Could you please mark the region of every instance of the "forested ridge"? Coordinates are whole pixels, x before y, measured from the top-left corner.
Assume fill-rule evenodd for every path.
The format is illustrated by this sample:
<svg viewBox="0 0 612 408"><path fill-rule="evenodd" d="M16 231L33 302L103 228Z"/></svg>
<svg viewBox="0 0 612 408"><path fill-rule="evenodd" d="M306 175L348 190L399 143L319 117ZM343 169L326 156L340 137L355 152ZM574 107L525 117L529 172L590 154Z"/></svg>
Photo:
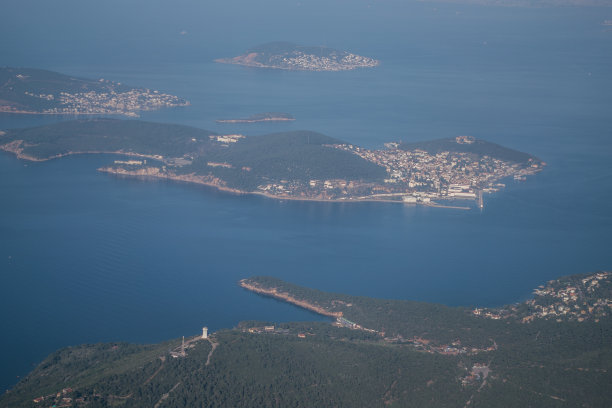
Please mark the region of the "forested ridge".
<svg viewBox="0 0 612 408"><path fill-rule="evenodd" d="M104 344L70 347L54 353L0 400L1 407L45 407L60 403L65 406L184 407L202 406L207 407L462 407L466 406L485 407L609 407L611 399L612 367L612 319L606 316L595 321L562 321L538 319L522 324L520 319L482 319L465 308L453 308L434 304L377 299L328 293L293 285L268 276L248 280L324 307L342 311L345 318L373 331L321 322L285 323L246 321L232 329L220 330L207 339L189 337L183 355L180 339L157 345ZM601 279L598 295L608 290Z"/></svg>

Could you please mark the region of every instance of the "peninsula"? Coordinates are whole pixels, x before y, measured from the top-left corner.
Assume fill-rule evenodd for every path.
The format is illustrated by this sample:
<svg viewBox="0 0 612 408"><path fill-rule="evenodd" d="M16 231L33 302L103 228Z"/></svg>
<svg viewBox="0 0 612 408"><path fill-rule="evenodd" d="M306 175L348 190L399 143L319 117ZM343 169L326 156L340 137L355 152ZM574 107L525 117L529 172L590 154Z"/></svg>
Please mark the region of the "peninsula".
<svg viewBox="0 0 612 408"><path fill-rule="evenodd" d="M544 163L536 157L469 136L461 136L418 143L387 142L385 149L365 149L319 133L304 131L296 131L254 136L235 134L221 134L185 126L116 119L95 119L70 121L32 128L7 130L0 133L0 149L16 154L21 159L41 161L82 153L112 153L137 158L129 161L117 160L99 171L120 175L171 179L209 185L222 190L243 194L259 194L276 199L354 202L375 201L442 206L442 202L451 203L453 207L467 208L456 203L474 203L482 208L484 192L494 191L504 186L500 181L507 178L521 180L542 170Z"/></svg>
<svg viewBox="0 0 612 408"><path fill-rule="evenodd" d="M283 323L245 320L232 329L224 329L211 333L194 328L199 334L157 344L139 345L119 342L68 347L53 353L12 389L0 397L0 407L163 407L213 406L218 407L397 407L416 406L425 408L450 407L605 407L611 399L612 361L612 272L599 272L558 278L536 289L534 298L522 303L494 309L509 311L500 318L489 309L458 307L404 300L392 300L325 292L288 283L272 277L254 277L241 280L240 285L247 290L294 304L324 316L330 321ZM558 315L542 314L542 308L558 310ZM570 310L562 314L561 304Z"/></svg>
<svg viewBox="0 0 612 408"><path fill-rule="evenodd" d="M295 119L293 116L287 113L273 112L266 112L252 115L246 118L232 119L220 119L215 121L218 123L247 123L268 122L295 121Z"/></svg>
<svg viewBox="0 0 612 408"><path fill-rule="evenodd" d="M231 58L216 59L215 62L221 63L242 65L252 67L291 70L320 71L342 71L360 68L371 68L380 64L378 60L322 46L302 46L287 42L274 42L265 44L249 49L242 55Z"/></svg>
<svg viewBox="0 0 612 408"><path fill-rule="evenodd" d="M131 87L115 82L103 79L93 80L73 77L50 71L28 68L14 68L6 67L0 69L0 113L25 114L78 115L120 115L138 117L138 112L153 110L167 107L188 106L189 102L176 96L149 89Z"/></svg>

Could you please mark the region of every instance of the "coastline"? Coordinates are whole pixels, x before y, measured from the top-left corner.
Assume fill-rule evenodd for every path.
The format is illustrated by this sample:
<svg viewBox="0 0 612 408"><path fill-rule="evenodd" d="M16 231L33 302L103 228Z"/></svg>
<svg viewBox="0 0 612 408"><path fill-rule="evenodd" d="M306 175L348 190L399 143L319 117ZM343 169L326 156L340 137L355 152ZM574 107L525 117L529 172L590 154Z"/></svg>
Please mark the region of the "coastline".
<svg viewBox="0 0 612 408"><path fill-rule="evenodd" d="M19 146L24 142L21 140L16 140L14 141L0 146L0 150L14 154L16 158L33 162L43 162L52 160L73 155L92 154L113 154L133 157L137 157L160 161L160 157L153 155L149 155L131 152L120 151L73 151L44 158L35 157L22 153L23 149Z"/></svg>
<svg viewBox="0 0 612 408"><path fill-rule="evenodd" d="M286 302L321 315L329 317L338 318L343 316L343 312L331 312L321 307L308 302L307 301L299 300L293 297L288 293L284 292L280 292L275 288L264 288L248 283L248 279L241 279L239 282L239 286L252 292Z"/></svg>
<svg viewBox="0 0 612 408"><path fill-rule="evenodd" d="M429 207L463 210L471 210L471 207L455 206L433 203L407 203L403 201L367 198L349 199L330 199L286 196L280 196L258 191L246 191L226 186L224 181L213 176L196 175L195 173L180 175L171 172L162 173L155 167L149 167L135 171L109 167L97 168L101 172L121 176L162 179L197 184L215 188L221 191L239 195L256 195L277 200L330 203L361 203L366 202L399 204L416 206L421 205ZM87 151L69 152L45 158L39 158L24 154L20 146L23 141L16 141L0 146L0 150L13 154L19 159L35 162L43 162L73 155L92 154L111 154L149 159L163 162L163 159L157 156L123 151Z"/></svg>
<svg viewBox="0 0 612 408"><path fill-rule="evenodd" d="M299 71L300 69L291 68L267 65L261 63L251 62L247 63L240 61L235 61L231 59L216 59L212 62L218 63L235 65L239 65L248 67L263 68L278 69L290 71Z"/></svg>
<svg viewBox="0 0 612 408"><path fill-rule="evenodd" d="M133 117L138 116L136 112L46 112L24 111L9 111L0 109L0 114L7 114L40 115L58 115L73 116L92 115L90 116L99 115L120 115Z"/></svg>
<svg viewBox="0 0 612 408"><path fill-rule="evenodd" d="M335 69L315 69L299 68L285 67L270 65L266 65L261 63L255 62L248 62L240 61L232 59L226 59L222 58L213 60L213 62L226 64L246 66L247 67L262 68L277 69L289 71L302 71L325 72L336 72L352 70L362 68L372 68L381 64L379 62L372 67L368 66L353 66L343 67Z"/></svg>
<svg viewBox="0 0 612 408"><path fill-rule="evenodd" d="M190 106L190 102L188 101L185 103L172 106L165 106L148 109L141 109L133 111L125 111L103 112L42 112L23 110L7 110L5 106L0 106L0 114L36 115L52 115L75 116L88 116L111 115L118 115L130 117L140 117L139 113L144 112L148 112L161 109L162 108L170 108Z"/></svg>
<svg viewBox="0 0 612 408"><path fill-rule="evenodd" d="M217 188L218 190L238 195L242 195L251 194L251 193L225 186L222 180L212 176L200 176L193 174L179 175L172 173L163 174L158 171L150 170L148 169L158 169L156 168L149 168L138 171L119 170L109 167L100 167L98 171L119 176L138 177L143 178L162 179L197 184Z"/></svg>
<svg viewBox="0 0 612 408"><path fill-rule="evenodd" d="M268 122L292 121L296 120L293 118L283 118L279 117L278 118L274 118L252 119L223 119L215 120L216 123L247 123Z"/></svg>
<svg viewBox="0 0 612 408"><path fill-rule="evenodd" d="M326 203L361 203L365 202L378 203L387 203L409 205L422 205L430 207L466 210L471 210L471 207L451 206L435 203L407 203L402 201L396 200L366 199L330 199L299 197L280 196L258 191L246 191L233 188L223 185L223 181L210 176L199 176L194 174L184 175L177 175L173 173L163 174L158 172L144 171L127 171L129 170L118 171L114 168L104 167L98 169L98 171L121 176L163 179L198 184L216 188L221 191L227 192L238 195L256 195L272 199L283 201L317 202Z"/></svg>

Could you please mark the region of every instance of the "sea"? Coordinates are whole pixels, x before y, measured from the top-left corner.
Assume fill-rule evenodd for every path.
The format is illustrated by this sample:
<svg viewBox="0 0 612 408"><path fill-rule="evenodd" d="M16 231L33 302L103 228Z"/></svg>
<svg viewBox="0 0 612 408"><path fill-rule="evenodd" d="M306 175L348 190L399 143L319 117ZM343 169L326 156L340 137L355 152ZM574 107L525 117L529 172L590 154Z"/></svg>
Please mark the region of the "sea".
<svg viewBox="0 0 612 408"><path fill-rule="evenodd" d="M271 322L325 320L314 313L242 290L237 280L256 275L274 276L293 283L336 293L440 303L452 306L495 306L527 300L536 286L565 275L612 269L612 32L602 21L612 18L611 8L568 7L524 8L399 1L245 1L118 2L93 5L81 1L41 2L34 16L26 3L8 0L0 20L0 65L44 68L79 77L107 79L175 94L192 102L190 106L143 113L140 120L184 124L223 133L253 135L295 130L312 130L372 149L391 141L419 141L467 134L535 155L548 163L542 172L522 182L506 180L506 188L485 196L484 209L459 210L386 203L336 203L281 201L258 196L241 196L187 183L118 177L96 171L116 158L111 155L82 155L44 162L25 162L3 152L0 156L0 390L9 389L55 349L84 343L115 342L151 343L200 333L204 325L214 332L250 319ZM237 55L252 46L272 40L331 46L381 60L378 68L339 72L300 72L258 69L213 63L213 59ZM0 115L0 129L27 127L74 119L67 116L19 115ZM285 123L217 124L215 119L236 118L267 111L291 113L297 120Z"/></svg>

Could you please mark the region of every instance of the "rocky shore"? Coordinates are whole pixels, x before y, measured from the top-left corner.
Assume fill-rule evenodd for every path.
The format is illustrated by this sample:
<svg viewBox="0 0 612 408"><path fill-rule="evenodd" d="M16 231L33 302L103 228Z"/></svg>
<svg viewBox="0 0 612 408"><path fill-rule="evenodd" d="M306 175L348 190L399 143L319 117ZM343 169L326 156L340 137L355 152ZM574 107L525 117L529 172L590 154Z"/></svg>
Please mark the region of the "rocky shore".
<svg viewBox="0 0 612 408"><path fill-rule="evenodd" d="M293 297L288 293L278 291L277 288L267 288L250 282L246 278L239 281L240 286L250 291L263 295L278 299L316 313L322 315L335 318L343 317L343 312L332 312L320 306L310 303L306 301L297 299Z"/></svg>

